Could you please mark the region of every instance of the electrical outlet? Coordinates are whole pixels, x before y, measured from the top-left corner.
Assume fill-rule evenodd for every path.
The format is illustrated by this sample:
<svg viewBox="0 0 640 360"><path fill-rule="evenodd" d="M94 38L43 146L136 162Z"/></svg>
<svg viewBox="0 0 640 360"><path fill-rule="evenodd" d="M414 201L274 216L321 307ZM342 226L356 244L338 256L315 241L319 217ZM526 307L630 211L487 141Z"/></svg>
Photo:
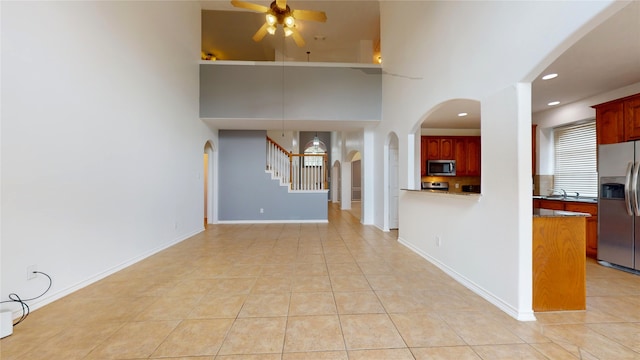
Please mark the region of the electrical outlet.
<svg viewBox="0 0 640 360"><path fill-rule="evenodd" d="M440 236L436 236L436 243L437 247L440 247L441 245L441 240Z"/></svg>
<svg viewBox="0 0 640 360"><path fill-rule="evenodd" d="M260 208L259 211L261 214L264 213L264 208Z"/></svg>
<svg viewBox="0 0 640 360"><path fill-rule="evenodd" d="M27 267L27 280L29 280L33 279L37 277L37 274L34 272L37 271L37 265L31 265Z"/></svg>

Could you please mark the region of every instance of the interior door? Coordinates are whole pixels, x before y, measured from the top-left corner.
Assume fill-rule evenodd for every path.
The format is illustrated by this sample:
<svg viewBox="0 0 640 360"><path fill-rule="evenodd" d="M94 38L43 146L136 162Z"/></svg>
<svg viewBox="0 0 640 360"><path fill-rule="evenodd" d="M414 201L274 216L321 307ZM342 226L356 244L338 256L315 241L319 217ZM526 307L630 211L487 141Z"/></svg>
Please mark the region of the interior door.
<svg viewBox="0 0 640 360"><path fill-rule="evenodd" d="M352 162L352 182L351 186L352 190L352 194L351 201L361 201L361 160L357 160Z"/></svg>

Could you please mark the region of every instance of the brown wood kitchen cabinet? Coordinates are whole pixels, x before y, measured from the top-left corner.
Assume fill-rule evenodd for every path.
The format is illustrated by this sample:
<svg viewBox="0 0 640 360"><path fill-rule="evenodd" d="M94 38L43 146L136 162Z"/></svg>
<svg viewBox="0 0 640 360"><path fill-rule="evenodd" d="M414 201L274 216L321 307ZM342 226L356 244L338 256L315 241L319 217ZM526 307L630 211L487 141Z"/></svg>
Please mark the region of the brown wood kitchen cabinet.
<svg viewBox="0 0 640 360"><path fill-rule="evenodd" d="M543 199L538 203L540 204L539 208L555 210L565 210L565 202L563 201L549 200Z"/></svg>
<svg viewBox="0 0 640 360"><path fill-rule="evenodd" d="M532 307L535 312L547 311L586 310L586 260L584 256L585 248L585 217L581 216L543 215L541 212L537 217L534 213L532 228L532 278L533 282Z"/></svg>
<svg viewBox="0 0 640 360"><path fill-rule="evenodd" d="M576 212L588 213L592 216L586 218L586 255L593 258L597 258L597 240L598 208L597 203L590 203L556 200L538 199L534 199L534 208L571 211Z"/></svg>
<svg viewBox="0 0 640 360"><path fill-rule="evenodd" d="M603 144L619 143L631 140L636 140L640 139L640 94L630 96L593 106L596 111L596 126L597 144Z"/></svg>
<svg viewBox="0 0 640 360"><path fill-rule="evenodd" d="M421 138L421 176L425 176L427 175L426 168L426 162L428 158L428 144L427 137L423 136Z"/></svg>
<svg viewBox="0 0 640 360"><path fill-rule="evenodd" d="M480 176L480 165L481 161L480 156L480 137L472 136L463 136L454 138L455 150L455 157L457 169L456 173L459 176Z"/></svg>
<svg viewBox="0 0 640 360"><path fill-rule="evenodd" d="M456 175L459 176L467 175L468 169L467 152L468 148L467 144L468 144L466 137L462 137L454 139L454 145L456 165Z"/></svg>
<svg viewBox="0 0 640 360"><path fill-rule="evenodd" d="M468 137L466 141L467 141L467 176L481 176L481 139L478 135L473 137Z"/></svg>
<svg viewBox="0 0 640 360"><path fill-rule="evenodd" d="M427 176L426 163L427 160L456 160L456 176L480 176L481 170L481 138L478 136L452 136L448 137L434 136L421 136L421 176Z"/></svg>
<svg viewBox="0 0 640 360"><path fill-rule="evenodd" d="M636 140L640 139L640 93L638 95L625 101L624 102L624 115L625 129L626 133L625 136L626 140Z"/></svg>
<svg viewBox="0 0 640 360"><path fill-rule="evenodd" d="M565 202L565 210L577 212L589 213L591 216L586 218L586 250L587 256L595 258L597 257L597 236L598 216L597 218L598 208L597 204L593 203L569 202Z"/></svg>
<svg viewBox="0 0 640 360"><path fill-rule="evenodd" d="M453 138L447 137L442 137L426 136L427 156L426 160L454 160L454 142Z"/></svg>

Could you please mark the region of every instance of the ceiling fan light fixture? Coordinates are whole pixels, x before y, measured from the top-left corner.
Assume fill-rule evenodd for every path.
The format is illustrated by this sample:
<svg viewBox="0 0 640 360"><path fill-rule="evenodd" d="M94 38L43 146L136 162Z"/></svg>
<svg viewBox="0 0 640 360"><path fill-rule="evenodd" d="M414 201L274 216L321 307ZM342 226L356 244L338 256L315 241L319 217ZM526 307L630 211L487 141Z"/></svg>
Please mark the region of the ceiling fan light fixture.
<svg viewBox="0 0 640 360"><path fill-rule="evenodd" d="M274 26L277 22L277 18L274 14L270 13L267 13L266 16L266 21L270 26Z"/></svg>
<svg viewBox="0 0 640 360"><path fill-rule="evenodd" d="M293 34L293 30L289 27L284 27L284 31L285 37L287 37Z"/></svg>
<svg viewBox="0 0 640 360"><path fill-rule="evenodd" d="M293 27L295 24L295 20L293 16L289 15L284 18L284 25L286 25L288 27Z"/></svg>
<svg viewBox="0 0 640 360"><path fill-rule="evenodd" d="M274 35L276 31L276 27L272 25L271 25L267 27L267 31L270 35Z"/></svg>

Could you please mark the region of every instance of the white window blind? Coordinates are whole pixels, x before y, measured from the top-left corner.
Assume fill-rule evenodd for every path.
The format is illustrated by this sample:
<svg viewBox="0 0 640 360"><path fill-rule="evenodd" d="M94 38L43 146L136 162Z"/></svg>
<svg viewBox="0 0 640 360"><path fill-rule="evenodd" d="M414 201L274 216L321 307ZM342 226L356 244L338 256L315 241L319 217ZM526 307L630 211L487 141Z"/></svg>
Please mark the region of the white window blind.
<svg viewBox="0 0 640 360"><path fill-rule="evenodd" d="M554 129L555 159L554 182L554 189L558 190L563 189L570 195L577 192L585 196L597 196L597 153L595 120L592 122L558 128Z"/></svg>

